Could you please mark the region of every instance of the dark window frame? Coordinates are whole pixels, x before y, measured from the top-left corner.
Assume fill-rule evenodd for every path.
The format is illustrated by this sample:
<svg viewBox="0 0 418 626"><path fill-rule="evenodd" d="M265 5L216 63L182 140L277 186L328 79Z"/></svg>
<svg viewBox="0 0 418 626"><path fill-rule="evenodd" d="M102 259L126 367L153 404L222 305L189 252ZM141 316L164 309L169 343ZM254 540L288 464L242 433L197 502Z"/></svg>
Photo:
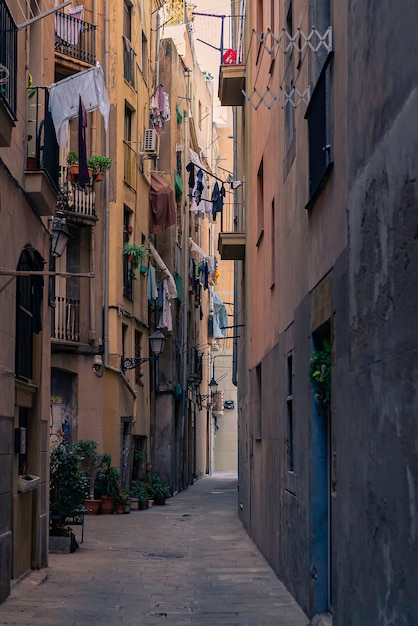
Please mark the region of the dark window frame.
<svg viewBox="0 0 418 626"><path fill-rule="evenodd" d="M312 207L321 192L333 166L333 159L331 135L331 87L332 79L331 75L333 52L329 52L316 82L304 117L308 123L309 161L309 200L305 207L308 211Z"/></svg>

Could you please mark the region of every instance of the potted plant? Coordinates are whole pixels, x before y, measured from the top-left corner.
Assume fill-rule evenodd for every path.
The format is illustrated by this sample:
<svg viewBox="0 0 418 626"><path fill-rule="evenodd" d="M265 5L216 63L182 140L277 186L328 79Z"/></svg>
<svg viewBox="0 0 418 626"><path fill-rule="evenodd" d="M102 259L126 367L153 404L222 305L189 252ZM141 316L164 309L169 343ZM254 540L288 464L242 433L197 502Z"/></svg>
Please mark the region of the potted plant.
<svg viewBox="0 0 418 626"><path fill-rule="evenodd" d="M92 174L95 181L103 180L104 176L104 173L110 169L112 165L112 160L108 157L97 155L93 155L87 158L87 163L88 167L92 169Z"/></svg>
<svg viewBox="0 0 418 626"><path fill-rule="evenodd" d="M100 456L100 464L97 473L95 483L95 495L102 498L101 507L101 513L112 513L113 511L116 499L120 491L120 484L119 473L116 467L112 466L111 461L111 456L106 453Z"/></svg>
<svg viewBox="0 0 418 626"><path fill-rule="evenodd" d="M35 152L31 151L32 152L28 152L26 159L26 169L29 170L35 170L36 168L36 157Z"/></svg>
<svg viewBox="0 0 418 626"><path fill-rule="evenodd" d="M152 500L155 505L164 505L167 498L171 497L171 492L169 484L166 482L161 480L160 476L157 474L151 474L149 483L149 487Z"/></svg>
<svg viewBox="0 0 418 626"><path fill-rule="evenodd" d="M67 179L73 182L78 179L79 169L78 153L74 150L70 150L67 154L66 159L67 166L68 168Z"/></svg>
<svg viewBox="0 0 418 626"><path fill-rule="evenodd" d="M324 338L318 348L318 349L313 352L310 363L309 374L309 380L313 385L315 393L315 399L318 404L328 407L331 401L331 345L329 340Z"/></svg>
<svg viewBox="0 0 418 626"><path fill-rule="evenodd" d="M84 476L88 479L88 490L84 504L85 508L92 514L98 514L100 509L101 500L94 497L95 483L97 473L100 463L100 455L97 454L97 443L92 440L81 440L73 446L79 457L79 467L82 474Z"/></svg>
<svg viewBox="0 0 418 626"><path fill-rule="evenodd" d="M88 479L81 474L79 467L79 456L69 443L62 442L50 450L50 537L65 538L65 542L69 547L68 551L74 551L76 547L75 537L66 519L84 515L85 511L83 502L88 484Z"/></svg>
<svg viewBox="0 0 418 626"><path fill-rule="evenodd" d="M140 267L141 268L141 273L145 273L142 270L143 266L146 272L146 268L145 264L147 260L149 253L149 249L146 244L126 243L124 245L123 252L128 258L130 264L129 271L130 276L132 279L136 279L135 271Z"/></svg>
<svg viewBox="0 0 418 626"><path fill-rule="evenodd" d="M117 514L130 513L130 507L129 492L123 488L118 494L115 500L115 508Z"/></svg>
<svg viewBox="0 0 418 626"><path fill-rule="evenodd" d="M149 494L147 488L145 484L141 482L133 483L130 493L130 501L132 510L142 510L148 508L148 504Z"/></svg>

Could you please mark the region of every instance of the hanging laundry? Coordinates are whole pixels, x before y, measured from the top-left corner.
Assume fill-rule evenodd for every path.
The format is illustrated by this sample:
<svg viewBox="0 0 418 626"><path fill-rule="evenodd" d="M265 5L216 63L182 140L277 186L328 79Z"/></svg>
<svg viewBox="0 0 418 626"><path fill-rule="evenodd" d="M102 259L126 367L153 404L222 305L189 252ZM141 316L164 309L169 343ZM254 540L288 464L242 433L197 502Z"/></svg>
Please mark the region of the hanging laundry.
<svg viewBox="0 0 418 626"><path fill-rule="evenodd" d="M150 263L148 268L147 291L147 298L149 302L155 302L158 296L158 292L156 278L156 271L154 266Z"/></svg>
<svg viewBox="0 0 418 626"><path fill-rule="evenodd" d="M79 117L78 140L79 177L79 186L85 188L90 184L90 177L88 172L87 159L86 137L87 119L87 113L80 94L79 99Z"/></svg>
<svg viewBox="0 0 418 626"><path fill-rule="evenodd" d="M171 297L169 291L168 283L168 279L166 277L159 285L159 289L161 292L161 296L162 304L160 312L159 319L157 326L159 328L164 328L171 332L172 328Z"/></svg>
<svg viewBox="0 0 418 626"><path fill-rule="evenodd" d="M214 313L213 311L214 331L214 338L227 336L226 334L228 323L228 316L227 311L225 305L222 300L215 292L212 288L209 288L211 294L213 298L213 305Z"/></svg>
<svg viewBox="0 0 418 626"><path fill-rule="evenodd" d="M223 200L225 193L224 185L222 183L222 187L220 190L219 187L218 182L215 182L212 193L211 197L212 205L212 215L214 222L216 219L216 214L222 211L223 207Z"/></svg>
<svg viewBox="0 0 418 626"><path fill-rule="evenodd" d="M80 5L69 9L67 14L55 13L55 36L57 41L61 41L71 46L76 46L78 43L80 34L83 30L84 14L84 6ZM68 19L67 15L68 15L75 19Z"/></svg>
<svg viewBox="0 0 418 626"><path fill-rule="evenodd" d="M154 93L151 98L150 105L151 111L150 116L151 124L159 135L164 126L164 122L170 120L171 114L170 110L169 95L164 91L162 83L160 84Z"/></svg>
<svg viewBox="0 0 418 626"><path fill-rule="evenodd" d="M191 190L195 187L195 167L194 163L190 162L186 167L186 171L190 172L189 173L189 176L188 185Z"/></svg>
<svg viewBox="0 0 418 626"><path fill-rule="evenodd" d="M50 94L49 109L51 113L56 133L58 144L63 147L67 146L68 140L69 120L77 116L79 111L79 96L81 96L87 112L91 111L98 108L104 119L105 130L107 130L110 107L108 96L105 85L103 70L98 62L95 67L90 69L73 75L55 83L50 86Z"/></svg>
<svg viewBox="0 0 418 626"><path fill-rule="evenodd" d="M173 189L169 185L161 176L152 171L151 176L150 196L151 226L150 233L157 233L165 230L176 223L176 209Z"/></svg>
<svg viewBox="0 0 418 626"><path fill-rule="evenodd" d="M196 201L196 204L199 205L202 197L203 187L203 172L200 168L196 176L197 179L196 188L194 192L194 196Z"/></svg>

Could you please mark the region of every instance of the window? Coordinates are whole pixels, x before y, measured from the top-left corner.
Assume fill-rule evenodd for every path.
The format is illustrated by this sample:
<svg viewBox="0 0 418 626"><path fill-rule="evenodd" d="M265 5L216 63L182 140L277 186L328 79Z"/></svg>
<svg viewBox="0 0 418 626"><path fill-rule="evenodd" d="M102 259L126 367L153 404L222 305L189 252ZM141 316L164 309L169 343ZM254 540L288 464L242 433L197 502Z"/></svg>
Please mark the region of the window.
<svg viewBox="0 0 418 626"><path fill-rule="evenodd" d="M275 202L273 197L271 208L271 288L273 288L275 284L276 264L276 257L275 248L276 244L275 235Z"/></svg>
<svg viewBox="0 0 418 626"><path fill-rule="evenodd" d="M257 175L257 227L258 235L256 244L257 246L260 244L262 237L264 233L264 191L263 168L263 160L262 158Z"/></svg>
<svg viewBox="0 0 418 626"><path fill-rule="evenodd" d="M332 163L331 136L331 55L325 48L320 48L317 53L310 52L310 64L309 68L310 74L311 98L305 116L308 122L309 154L309 192L310 200L305 208L309 208L319 193L326 176ZM311 0L310 13L311 27L315 26L322 35L331 24L330 0Z"/></svg>
<svg viewBox="0 0 418 626"><path fill-rule="evenodd" d="M262 378L261 363L256 368L256 393L255 398L256 402L255 411L254 437L257 440L261 440L262 436Z"/></svg>
<svg viewBox="0 0 418 626"><path fill-rule="evenodd" d="M135 330L134 340L135 358L141 358L141 348L142 338L143 334L139 331ZM142 384L141 379L144 373L141 371L141 367L140 365L135 368L135 383L139 385Z"/></svg>
<svg viewBox="0 0 418 626"><path fill-rule="evenodd" d="M294 460L293 415L293 359L291 353L287 358L287 395L286 406L287 404L286 421L285 446L287 470L290 472L294 471Z"/></svg>
<svg viewBox="0 0 418 626"><path fill-rule="evenodd" d="M130 263L128 255L123 254L123 295L128 298L132 300L133 298L133 279L130 272ZM131 235L132 227L131 220L132 222L132 213L130 209L126 206L124 206L123 240L123 246L128 243Z"/></svg>
<svg viewBox="0 0 418 626"><path fill-rule="evenodd" d="M124 131L124 182L134 190L136 189L136 152L132 145L133 114L134 113L127 103L125 101Z"/></svg>
<svg viewBox="0 0 418 626"><path fill-rule="evenodd" d="M121 330L122 350L122 360L131 356L131 353L127 355L126 353L127 347L128 326L126 324L122 324Z"/></svg>
<svg viewBox="0 0 418 626"><path fill-rule="evenodd" d="M285 128L285 148L284 177L286 178L295 157L295 148L296 144L295 137L295 111L294 107L288 99L284 108ZM289 94L294 87L294 51L292 47L285 55L285 71L284 84L286 93ZM290 1L286 22L286 29L289 35L293 36L293 5Z"/></svg>
<svg viewBox="0 0 418 626"><path fill-rule="evenodd" d="M0 0L0 64L9 69L8 80L1 85L0 94L0 103L4 105L10 112L13 118L16 119L17 99L17 28L6 2Z"/></svg>
<svg viewBox="0 0 418 626"><path fill-rule="evenodd" d="M132 31L132 4L129 0L125 0L124 4L123 23L123 34L130 42L132 37L131 35Z"/></svg>
<svg viewBox="0 0 418 626"><path fill-rule="evenodd" d="M144 31L142 31L141 50L141 59L140 66L143 77L145 82L148 83L148 43Z"/></svg>

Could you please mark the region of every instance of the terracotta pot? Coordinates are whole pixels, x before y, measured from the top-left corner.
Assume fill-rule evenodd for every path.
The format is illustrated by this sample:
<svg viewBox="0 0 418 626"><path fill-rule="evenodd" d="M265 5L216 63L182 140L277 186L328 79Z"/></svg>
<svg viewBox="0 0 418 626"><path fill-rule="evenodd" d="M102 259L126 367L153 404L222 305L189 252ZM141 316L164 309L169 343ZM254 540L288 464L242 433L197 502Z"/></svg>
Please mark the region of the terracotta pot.
<svg viewBox="0 0 418 626"><path fill-rule="evenodd" d="M100 182L98 181L103 181L104 179L104 172L98 172L95 177L95 181Z"/></svg>
<svg viewBox="0 0 418 626"><path fill-rule="evenodd" d="M101 500L97 500L85 499L84 504L85 508L88 509L89 513L87 514L96 515L99 513L101 506Z"/></svg>
<svg viewBox="0 0 418 626"><path fill-rule="evenodd" d="M109 498L108 497L104 499L102 496L101 507L101 513L104 514L109 514L113 513L114 507L113 501Z"/></svg>
<svg viewBox="0 0 418 626"><path fill-rule="evenodd" d="M36 157L34 156L29 156L29 154L26 158L26 169L29 170L35 170L36 168Z"/></svg>

